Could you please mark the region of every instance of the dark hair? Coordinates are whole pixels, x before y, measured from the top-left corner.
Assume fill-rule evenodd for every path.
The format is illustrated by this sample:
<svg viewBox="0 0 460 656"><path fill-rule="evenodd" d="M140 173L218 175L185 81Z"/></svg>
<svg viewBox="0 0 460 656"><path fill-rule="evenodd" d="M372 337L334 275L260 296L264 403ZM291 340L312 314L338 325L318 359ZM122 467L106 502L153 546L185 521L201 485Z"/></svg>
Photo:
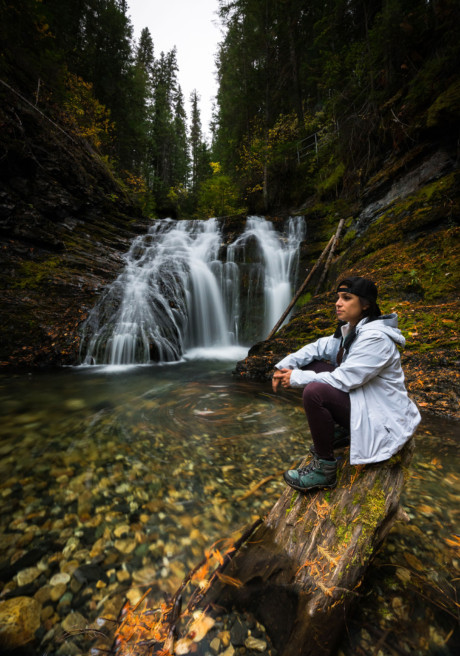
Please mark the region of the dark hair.
<svg viewBox="0 0 460 656"><path fill-rule="evenodd" d="M376 302L376 301L368 299L358 296L362 309L362 316L367 318L367 323L371 322L375 320L382 315L379 307ZM365 305L369 306L364 309Z"/></svg>
<svg viewBox="0 0 460 656"><path fill-rule="evenodd" d="M358 297L362 310L362 317L367 319L366 323L368 323L376 320L381 316L381 312L376 300L365 298L358 295ZM343 349L348 353L351 346L357 336L356 330L356 326L353 326L349 333L345 338L343 342ZM333 336L339 339L342 335L341 330L341 326L346 324L346 322L340 321ZM365 305L369 306L364 309Z"/></svg>

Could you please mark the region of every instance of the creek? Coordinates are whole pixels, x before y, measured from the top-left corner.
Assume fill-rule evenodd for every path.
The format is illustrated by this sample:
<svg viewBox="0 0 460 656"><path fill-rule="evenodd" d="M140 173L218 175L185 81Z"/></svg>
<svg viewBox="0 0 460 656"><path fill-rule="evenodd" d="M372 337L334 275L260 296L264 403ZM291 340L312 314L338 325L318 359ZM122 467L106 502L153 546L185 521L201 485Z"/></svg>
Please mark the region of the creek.
<svg viewBox="0 0 460 656"><path fill-rule="evenodd" d="M269 510L283 489L280 472L298 462L306 452L309 441L298 392L273 395L267 384L238 381L231 374L232 362L193 360L173 365L129 367L91 367L2 376L0 382L2 416L0 432L2 516L0 532L2 599L33 595L42 603L36 654L63 654L69 641L78 649L68 653L87 653L92 643L88 635L64 636L70 617L83 617L86 624L109 615L108 604L121 604L126 594L134 603L149 586L158 595L175 592L184 575L202 559L204 550L219 538L231 536ZM417 448L402 500L411 522L395 526L370 570L360 593L356 620L352 620L342 648L344 654L367 653L382 634L401 651L381 653L453 654L451 633L456 627L453 580L458 561L453 548L458 517L458 475L456 469L455 423L426 415L417 435ZM273 474L273 478L251 495L242 499L250 486Z"/></svg>
<svg viewBox="0 0 460 656"><path fill-rule="evenodd" d="M273 394L268 384L243 381L232 375L236 361L246 356L246 345L265 335L288 303L298 266L298 243L304 234L303 223L291 221L280 236L264 219L253 218L242 235L226 242L218 222L161 222L148 235L136 240L126 257L126 268L106 291L86 322L83 358L86 366L0 375L0 493L2 498L0 532L0 601L35 598L32 639L24 654L67 656L87 655L101 637L95 631L112 632L113 620L127 597L134 605L148 588L155 599L174 592L190 569L196 566L213 541L235 536L270 509L284 488L281 473L304 458L310 441L298 390ZM454 654L458 648L458 611L452 582L458 574L458 482L454 422L425 415L416 437L417 448L402 500L410 521L395 525L357 594L357 610L338 653L347 656L358 654ZM247 490L264 479L265 483L249 495Z"/></svg>

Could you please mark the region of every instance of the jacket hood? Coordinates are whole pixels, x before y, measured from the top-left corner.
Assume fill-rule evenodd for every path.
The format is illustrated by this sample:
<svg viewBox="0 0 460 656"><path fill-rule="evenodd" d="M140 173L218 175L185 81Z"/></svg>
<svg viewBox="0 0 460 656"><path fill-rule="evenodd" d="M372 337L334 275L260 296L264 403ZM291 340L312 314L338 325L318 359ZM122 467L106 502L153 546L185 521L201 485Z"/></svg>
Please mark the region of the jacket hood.
<svg viewBox="0 0 460 656"><path fill-rule="evenodd" d="M398 318L396 313L392 313L390 314L382 315L375 320L369 323L368 324L364 318L357 326L357 331L377 330L385 333L397 344L403 348L405 344L405 339L398 327Z"/></svg>

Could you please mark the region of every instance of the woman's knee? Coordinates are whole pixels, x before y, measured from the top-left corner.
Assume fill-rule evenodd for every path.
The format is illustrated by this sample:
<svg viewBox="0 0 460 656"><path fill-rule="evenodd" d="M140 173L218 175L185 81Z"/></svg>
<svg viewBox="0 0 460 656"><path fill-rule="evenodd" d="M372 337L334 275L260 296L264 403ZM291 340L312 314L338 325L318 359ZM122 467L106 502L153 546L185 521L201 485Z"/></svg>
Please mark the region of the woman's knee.
<svg viewBox="0 0 460 656"><path fill-rule="evenodd" d="M303 395L303 400L304 404L316 403L315 404L321 403L323 398L327 395L327 388L330 387L328 384L320 382L311 382L304 388Z"/></svg>

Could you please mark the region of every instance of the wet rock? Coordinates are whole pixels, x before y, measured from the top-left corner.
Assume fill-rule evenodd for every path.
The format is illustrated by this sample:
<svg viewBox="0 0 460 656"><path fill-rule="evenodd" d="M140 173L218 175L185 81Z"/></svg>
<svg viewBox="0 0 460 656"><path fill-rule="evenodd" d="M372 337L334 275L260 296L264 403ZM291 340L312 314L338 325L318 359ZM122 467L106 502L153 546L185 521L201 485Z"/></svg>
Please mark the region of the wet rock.
<svg viewBox="0 0 460 656"><path fill-rule="evenodd" d="M54 607L49 605L44 607L43 606L40 616L41 622L44 623L50 618L54 615Z"/></svg>
<svg viewBox="0 0 460 656"><path fill-rule="evenodd" d="M117 550L124 554L129 554L133 552L137 545L136 539L120 539L115 541L114 545Z"/></svg>
<svg viewBox="0 0 460 656"><path fill-rule="evenodd" d="M245 642L248 632L247 628L239 617L236 617L234 622L230 630L230 639L232 644L236 646L244 646Z"/></svg>
<svg viewBox="0 0 460 656"><path fill-rule="evenodd" d="M117 572L116 576L117 580L121 583L124 583L130 580L131 580L131 576L129 572L123 569L122 569Z"/></svg>
<svg viewBox="0 0 460 656"><path fill-rule="evenodd" d="M6 601L0 602L0 637L4 646L11 648L19 647L32 641L35 636L35 631L39 628L40 624L41 605L36 599L21 596L10 599Z"/></svg>
<svg viewBox="0 0 460 656"><path fill-rule="evenodd" d="M256 638L253 636L249 636L245 641L245 646L247 649L251 649L257 651L257 652L261 652L265 651L267 647L267 643L263 640Z"/></svg>
<svg viewBox="0 0 460 656"><path fill-rule="evenodd" d="M64 584L65 585L70 582L71 576L66 572L61 572L56 574L51 578L49 582L51 586L55 586Z"/></svg>
<svg viewBox="0 0 460 656"><path fill-rule="evenodd" d="M60 614L63 614L64 612L68 612L70 606L72 602L73 596L71 592L65 592L60 599L57 608Z"/></svg>
<svg viewBox="0 0 460 656"><path fill-rule="evenodd" d="M37 590L37 591L34 595L34 597L39 603L43 605L48 601L51 599L51 595L52 587L49 585L45 585Z"/></svg>
<svg viewBox="0 0 460 656"><path fill-rule="evenodd" d="M67 587L67 583L58 583L58 584L51 587L50 596L51 601L58 601L66 591Z"/></svg>
<svg viewBox="0 0 460 656"><path fill-rule="evenodd" d="M216 653L218 653L220 649L221 643L220 639L218 637L214 637L210 643L210 648Z"/></svg>
<svg viewBox="0 0 460 656"><path fill-rule="evenodd" d="M80 566L74 571L73 575L76 580L81 583L84 584L92 582L96 582L99 580L108 580L106 575L104 569L97 565L89 564Z"/></svg>
<svg viewBox="0 0 460 656"><path fill-rule="evenodd" d="M40 576L41 572L37 567L28 568L20 571L17 575L17 580L18 586L23 586L28 584L34 581Z"/></svg>
<svg viewBox="0 0 460 656"><path fill-rule="evenodd" d="M80 631L87 627L87 622L85 618L81 614L77 612L71 612L64 619L61 624L62 629L66 632L70 633L76 631Z"/></svg>
<svg viewBox="0 0 460 656"><path fill-rule="evenodd" d="M70 641L66 641L65 643L61 645L57 651L57 656L77 656L81 655L81 649L77 645Z"/></svg>
<svg viewBox="0 0 460 656"><path fill-rule="evenodd" d="M130 526L126 524L123 524L116 527L113 532L115 537L118 538L126 537L126 535L128 535L130 531Z"/></svg>

